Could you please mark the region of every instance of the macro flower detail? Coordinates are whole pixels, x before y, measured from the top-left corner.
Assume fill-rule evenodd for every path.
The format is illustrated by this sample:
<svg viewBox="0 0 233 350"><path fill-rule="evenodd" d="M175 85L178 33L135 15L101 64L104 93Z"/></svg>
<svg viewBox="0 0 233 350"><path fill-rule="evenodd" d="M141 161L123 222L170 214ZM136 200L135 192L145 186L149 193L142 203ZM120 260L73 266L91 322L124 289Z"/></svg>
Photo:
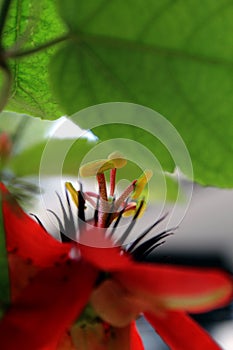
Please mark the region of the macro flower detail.
<svg viewBox="0 0 233 350"><path fill-rule="evenodd" d="M109 166L108 159L106 167L101 160L101 171L94 171L100 188L97 196L82 190L76 191L72 184L66 183L67 209L59 196L64 217L64 222L54 213L59 222L62 241L58 241L48 234L43 226L26 214L12 197L5 186L1 184L4 223L9 261L9 268L11 285L12 303L0 322L0 343L3 349L48 350L76 349L81 350L143 350L143 345L135 325L135 321L139 315L143 314L171 349L184 350L188 349L192 350L201 349L216 350L220 347L213 341L207 333L188 316L188 312L196 313L210 310L227 304L231 298L233 290L231 276L217 269L202 269L143 262L146 255L163 242L166 237L171 234L171 230L167 230L147 240L148 233L164 219L160 218L148 228L133 242L125 244L145 201L134 202L133 194L138 180L133 181L121 196L114 200L115 174L110 175L110 187L108 196L104 172L110 170L116 172L116 162ZM121 237L115 237L115 231L129 203L134 203L134 215ZM94 219L87 223L85 216L86 200L95 205ZM78 208L78 226L71 209L69 195ZM65 236L66 230L77 235L79 229L77 241ZM23 281L18 278L19 270L23 277ZM140 181L145 185L145 174ZM92 167L88 164L88 176Z"/></svg>

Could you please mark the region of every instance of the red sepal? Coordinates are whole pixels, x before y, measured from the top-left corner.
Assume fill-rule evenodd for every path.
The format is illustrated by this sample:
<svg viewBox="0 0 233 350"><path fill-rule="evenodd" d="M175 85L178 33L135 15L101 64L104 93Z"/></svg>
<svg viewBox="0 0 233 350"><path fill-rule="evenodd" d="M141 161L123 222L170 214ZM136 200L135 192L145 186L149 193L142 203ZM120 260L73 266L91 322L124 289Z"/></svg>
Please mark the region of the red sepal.
<svg viewBox="0 0 233 350"><path fill-rule="evenodd" d="M210 350L221 350L221 349L214 340L210 337L208 333L204 330L186 314L182 312L176 311L167 311L163 314L157 315L147 312L145 316L150 323L162 338L171 350Z"/></svg>
<svg viewBox="0 0 233 350"><path fill-rule="evenodd" d="M0 323L0 343L2 349L13 350L17 349L32 350L37 350L46 349L55 350L59 341L66 331L80 314L84 307L87 303L97 277L97 271L91 266L81 262L70 262L69 264L65 263L59 266L41 270L21 293L6 313Z"/></svg>
<svg viewBox="0 0 233 350"><path fill-rule="evenodd" d="M56 240L50 235L34 220L23 211L13 197L2 183L0 183L0 189L2 193L2 205L4 226L6 235L6 243L8 251L19 256L23 259L32 263L40 267L45 267L52 266L57 262L66 260L71 247L69 243L64 244Z"/></svg>

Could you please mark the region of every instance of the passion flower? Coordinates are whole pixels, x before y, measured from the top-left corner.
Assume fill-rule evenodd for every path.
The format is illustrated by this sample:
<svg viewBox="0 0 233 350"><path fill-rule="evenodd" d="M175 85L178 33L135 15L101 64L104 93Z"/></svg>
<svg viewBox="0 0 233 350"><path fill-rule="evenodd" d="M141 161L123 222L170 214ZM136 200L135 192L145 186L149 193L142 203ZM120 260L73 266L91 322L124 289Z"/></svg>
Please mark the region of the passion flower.
<svg viewBox="0 0 233 350"><path fill-rule="evenodd" d="M59 221L62 241L57 241L48 233L40 222L36 222L22 210L3 184L1 184L4 223L9 261L12 303L0 322L0 344L3 349L46 350L76 349L81 350L143 350L143 345L135 325L135 319L142 313L171 349L184 350L206 349L211 350L220 349L207 333L189 317L187 313L203 312L227 304L231 298L233 289L231 276L217 269L202 269L143 262L145 256L171 234L171 230L165 231L147 240L148 233L164 219L159 219L142 233L133 243L124 244L143 206L143 199L135 203L135 188L138 180L134 180L118 199L111 199L114 195L114 182L110 187L110 195L107 194L106 182L103 177L106 167L101 163L101 171L95 174L99 183L99 194L84 193L82 189L76 191L72 184L67 183L67 208L60 198L64 217L64 222L54 213ZM134 203L134 216L120 238L114 240L114 232L120 220L130 203ZM94 218L91 222L91 228L86 226L85 209L86 200L95 205ZM77 237L77 226L70 205L68 192L78 208L78 221L79 233ZM76 234L77 241L72 240L65 235L67 230ZM95 245L86 245L93 238ZM110 167L110 172L117 167ZM141 182L145 182L144 175Z"/></svg>

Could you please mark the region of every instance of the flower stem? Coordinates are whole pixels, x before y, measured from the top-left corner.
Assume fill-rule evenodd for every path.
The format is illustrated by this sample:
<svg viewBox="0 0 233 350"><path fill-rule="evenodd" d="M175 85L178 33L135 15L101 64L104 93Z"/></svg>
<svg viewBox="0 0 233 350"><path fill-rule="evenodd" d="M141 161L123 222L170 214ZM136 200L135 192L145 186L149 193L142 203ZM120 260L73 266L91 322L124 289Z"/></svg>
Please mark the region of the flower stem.
<svg viewBox="0 0 233 350"><path fill-rule="evenodd" d="M106 222L108 215L108 209L109 209L107 193L105 176L104 173L100 173L96 175L99 187L99 208L98 223L98 227L104 228L106 226Z"/></svg>
<svg viewBox="0 0 233 350"><path fill-rule="evenodd" d="M115 188L116 172L116 168L112 169L111 168L110 175L110 196L112 197L114 196Z"/></svg>

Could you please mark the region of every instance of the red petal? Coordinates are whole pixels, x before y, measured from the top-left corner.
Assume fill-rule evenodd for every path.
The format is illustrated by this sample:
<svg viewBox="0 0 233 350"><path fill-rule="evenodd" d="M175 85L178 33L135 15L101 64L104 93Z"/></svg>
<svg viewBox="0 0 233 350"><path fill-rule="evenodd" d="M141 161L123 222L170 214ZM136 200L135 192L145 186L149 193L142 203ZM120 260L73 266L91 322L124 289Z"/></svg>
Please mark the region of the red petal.
<svg viewBox="0 0 233 350"><path fill-rule="evenodd" d="M123 270L113 275L125 288L132 291L137 295L141 296L144 300L149 302L152 295L154 297L154 301L161 305L161 307L177 309L184 309L188 311L197 312L206 311L216 307L222 306L229 302L232 297L233 285L231 277L225 273L215 269L202 269L173 266L160 265L138 264L129 265Z"/></svg>
<svg viewBox="0 0 233 350"><path fill-rule="evenodd" d="M55 262L65 258L70 250L71 244L63 244L52 237L36 222L23 211L7 190L4 185L0 183L0 189L3 195L3 210L4 226L6 234L6 242L8 251L17 253L22 258L26 260L31 260L36 266L45 267L52 266Z"/></svg>
<svg viewBox="0 0 233 350"><path fill-rule="evenodd" d="M170 348L172 350L220 350L220 347L211 338L207 332L205 331L187 315L184 312L170 311L158 316L151 313L146 313L145 316L150 323Z"/></svg>
<svg viewBox="0 0 233 350"><path fill-rule="evenodd" d="M133 322L131 324L131 345L130 350L144 350L143 342L142 341L137 329L136 324L137 323Z"/></svg>
<svg viewBox="0 0 233 350"><path fill-rule="evenodd" d="M57 267L50 268L40 271L31 282L23 291L0 322L0 340L1 348L10 350L21 349L27 350L56 349L59 341L75 319L78 317L88 300L97 276L97 271L85 263L70 262L70 264L65 263Z"/></svg>
<svg viewBox="0 0 233 350"><path fill-rule="evenodd" d="M36 267L29 262L27 262L21 259L18 255L14 254L9 254L8 257L9 270L10 282L10 288L11 302L14 302L18 296L19 296L22 291L30 282L33 277L38 273L39 269L40 268Z"/></svg>
<svg viewBox="0 0 233 350"><path fill-rule="evenodd" d="M80 235L79 247L84 260L88 261L100 269L106 271L111 271L124 269L127 264L131 262L129 255L122 255L122 251L120 247L114 246L113 242L110 238L106 237L106 230L101 228L93 227L90 229L90 225L87 225L87 230Z"/></svg>
<svg viewBox="0 0 233 350"><path fill-rule="evenodd" d="M84 259L103 271L120 271L125 269L128 265L131 266L131 260L129 256L125 255L121 255L121 251L119 247L94 247L86 245L80 245L80 250L82 255Z"/></svg>

